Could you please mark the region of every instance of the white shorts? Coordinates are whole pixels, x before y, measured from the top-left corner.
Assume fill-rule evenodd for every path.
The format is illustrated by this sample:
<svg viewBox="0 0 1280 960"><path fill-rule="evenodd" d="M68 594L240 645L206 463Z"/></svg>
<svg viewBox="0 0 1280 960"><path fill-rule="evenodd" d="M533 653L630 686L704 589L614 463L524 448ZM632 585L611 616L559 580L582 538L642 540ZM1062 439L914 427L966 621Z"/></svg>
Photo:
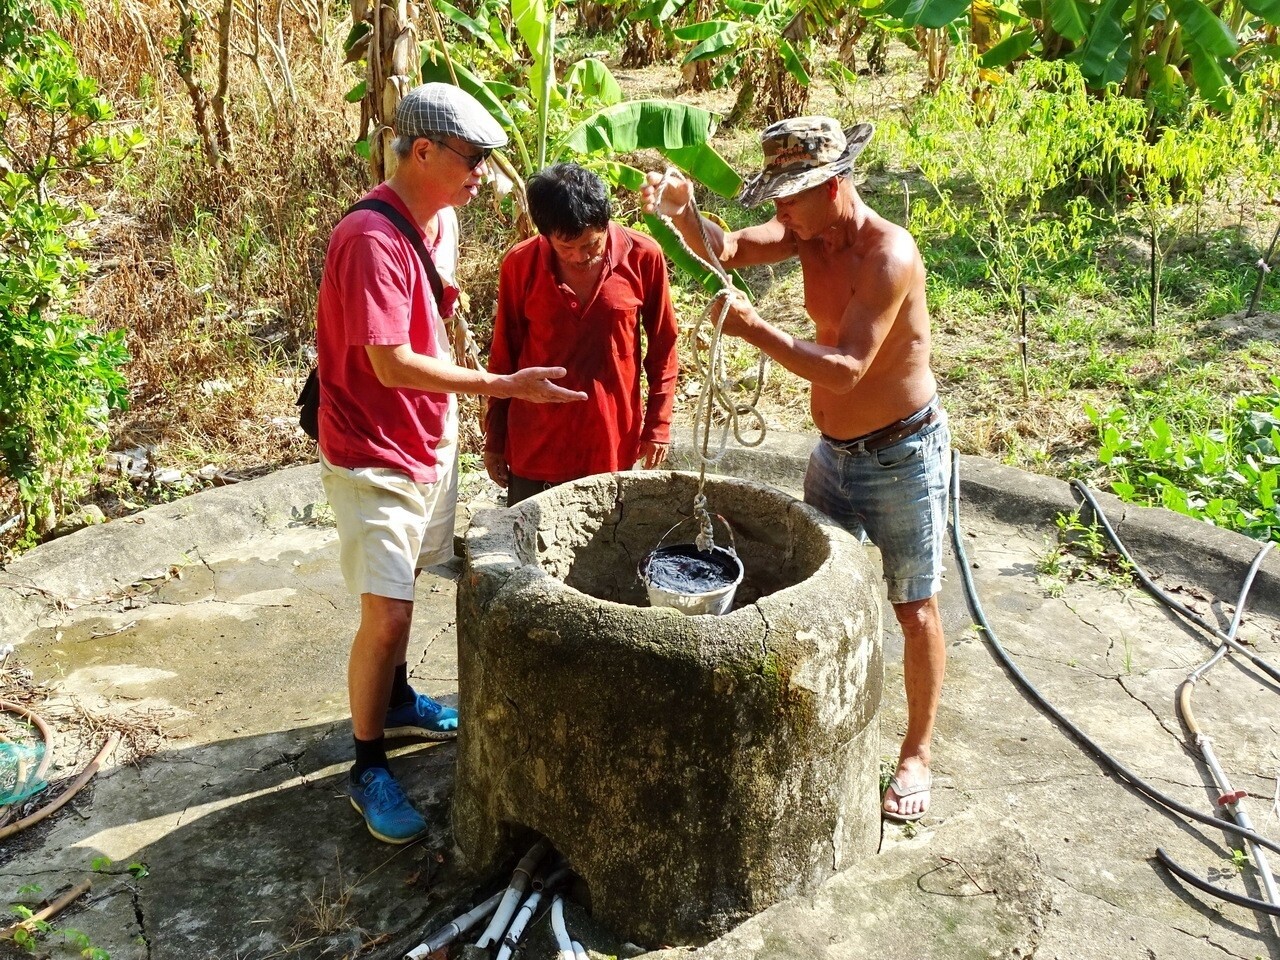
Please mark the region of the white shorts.
<svg viewBox="0 0 1280 960"><path fill-rule="evenodd" d="M334 513L340 542L340 566L349 591L356 596L367 593L394 599L413 601L416 571L449 560L454 554L454 530L457 493L457 460L435 484L416 483L404 473L388 468L345 468L332 465L321 455L322 484Z"/></svg>

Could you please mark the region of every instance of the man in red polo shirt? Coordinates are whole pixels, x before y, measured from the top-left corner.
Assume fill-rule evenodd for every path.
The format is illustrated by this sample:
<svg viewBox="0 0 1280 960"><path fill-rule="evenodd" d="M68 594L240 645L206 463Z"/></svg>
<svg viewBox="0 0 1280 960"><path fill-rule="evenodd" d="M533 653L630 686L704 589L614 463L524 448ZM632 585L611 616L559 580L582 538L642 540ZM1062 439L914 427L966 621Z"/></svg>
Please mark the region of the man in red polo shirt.
<svg viewBox="0 0 1280 960"><path fill-rule="evenodd" d="M569 403L585 400L585 394L554 384L565 370L553 367L499 376L454 365L441 319L451 303L445 290L437 301L431 274L452 274L459 243L455 210L478 195L491 149L506 144L506 135L478 101L452 84L427 83L407 92L395 114L394 174L364 198L387 205L381 212L363 208L346 215L334 231L327 250L317 309L317 349L322 388L318 416L322 479L339 535L341 568L349 591L360 597L361 613L347 668L355 757L346 790L374 836L391 843L406 843L425 833L427 825L389 770L385 738L406 735L441 740L457 736L457 712L414 690L408 679L407 653L418 571L451 558L457 488L456 393L519 398L531 402ZM397 216L416 234L434 268L429 272L410 238L388 218Z"/></svg>
<svg viewBox="0 0 1280 960"><path fill-rule="evenodd" d="M650 469L666 461L677 370L677 326L670 300L666 262L659 246L648 236L611 222L608 190L599 178L576 164L564 163L539 172L526 184L530 214L541 235L520 243L507 254L501 267L498 302L488 368L491 373L509 374L525 368L555 365L568 370L559 385L588 394L587 402L562 406L531 403L518 398L490 400L486 423L485 464L491 478L507 490L510 506L551 486L585 476L631 468L639 459ZM641 367L647 382L647 398L641 404Z"/></svg>

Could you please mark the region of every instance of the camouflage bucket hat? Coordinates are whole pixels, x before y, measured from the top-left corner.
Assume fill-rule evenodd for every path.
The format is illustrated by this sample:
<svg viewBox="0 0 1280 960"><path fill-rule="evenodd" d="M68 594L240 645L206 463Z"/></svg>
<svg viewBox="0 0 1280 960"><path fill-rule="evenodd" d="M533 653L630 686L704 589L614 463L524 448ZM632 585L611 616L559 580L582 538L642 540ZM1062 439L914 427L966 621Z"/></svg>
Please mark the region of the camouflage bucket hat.
<svg viewBox="0 0 1280 960"><path fill-rule="evenodd" d="M794 118L777 122L766 128L761 137L764 154L764 170L745 184L739 198L746 207L753 207L765 201L792 195L813 187L834 176L849 172L855 160L872 138L874 127L869 123L860 123L844 131L832 118L815 116Z"/></svg>

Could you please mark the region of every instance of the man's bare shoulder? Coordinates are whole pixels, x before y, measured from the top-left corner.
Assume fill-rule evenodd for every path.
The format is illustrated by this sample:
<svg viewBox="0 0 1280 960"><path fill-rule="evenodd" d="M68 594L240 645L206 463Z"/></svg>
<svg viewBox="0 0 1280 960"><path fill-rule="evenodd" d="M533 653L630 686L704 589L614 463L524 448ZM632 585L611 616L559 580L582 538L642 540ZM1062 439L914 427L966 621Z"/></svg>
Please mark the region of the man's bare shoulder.
<svg viewBox="0 0 1280 960"><path fill-rule="evenodd" d="M920 254L915 240L906 229L876 214L864 224L857 240L862 269L883 276L905 276L914 273L920 263Z"/></svg>

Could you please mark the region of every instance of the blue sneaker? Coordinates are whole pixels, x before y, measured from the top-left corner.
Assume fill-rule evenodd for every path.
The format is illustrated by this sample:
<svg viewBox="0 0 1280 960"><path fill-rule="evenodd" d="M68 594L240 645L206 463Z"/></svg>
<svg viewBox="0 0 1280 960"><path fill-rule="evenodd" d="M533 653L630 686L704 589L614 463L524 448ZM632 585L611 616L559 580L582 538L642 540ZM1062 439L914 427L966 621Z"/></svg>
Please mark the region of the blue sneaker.
<svg viewBox="0 0 1280 960"><path fill-rule="evenodd" d="M378 839L391 844L404 844L422 835L427 829L427 823L420 813L412 807L393 775L386 768L369 768L357 779L348 776L348 790L352 804L362 815L371 834Z"/></svg>
<svg viewBox="0 0 1280 960"><path fill-rule="evenodd" d="M417 694L414 700L388 710L385 721L384 736L389 738L394 737L413 736L433 740L450 740L456 738L458 730L458 712L454 709L443 705L423 694Z"/></svg>

